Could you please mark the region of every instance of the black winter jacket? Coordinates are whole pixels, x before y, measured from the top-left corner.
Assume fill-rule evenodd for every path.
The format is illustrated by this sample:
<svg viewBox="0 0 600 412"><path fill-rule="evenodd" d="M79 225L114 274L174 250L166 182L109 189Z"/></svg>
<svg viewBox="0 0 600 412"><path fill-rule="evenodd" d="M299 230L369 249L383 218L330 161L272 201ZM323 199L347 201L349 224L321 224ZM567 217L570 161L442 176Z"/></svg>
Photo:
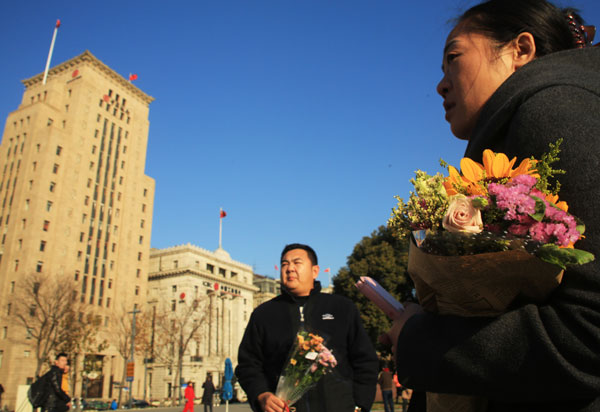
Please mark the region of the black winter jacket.
<svg viewBox="0 0 600 412"><path fill-rule="evenodd" d="M320 293L320 283L315 281L315 287L306 301L303 312L305 330L317 333L324 337L326 346L331 349L338 362L334 372L323 377L314 389L310 390L296 405L298 411L350 412L357 406L369 411L375 396L378 366L378 360L372 344L362 325L359 314L353 302L342 296ZM236 376L248 396L249 401L254 411L261 411L256 397L263 392L275 392L278 379L301 324L300 302L283 287L281 295L257 307L252 314L239 348Z"/></svg>
<svg viewBox="0 0 600 412"><path fill-rule="evenodd" d="M426 314L414 316L405 325L398 340L397 361L399 380L409 387L423 391L477 395L489 398L488 411L600 411L600 213L597 209L600 204L600 48L559 52L535 60L519 69L497 90L484 107L465 155L480 163L483 150L488 148L521 159L531 156L538 158L559 138L564 138L559 162L553 167L566 170L566 174L557 176L561 182L560 199L569 203L569 212L582 219L586 225L586 238L577 243L577 247L595 253L596 261L567 269L562 283L543 305L524 304L496 318L467 318ZM410 411L422 410L416 401ZM416 394L415 401L423 398Z"/></svg>
<svg viewBox="0 0 600 412"><path fill-rule="evenodd" d="M45 378L48 384L49 394L47 402L43 409L52 412L63 412L68 410L67 404L72 400L62 389L62 384L63 370L55 365L53 365L46 375Z"/></svg>

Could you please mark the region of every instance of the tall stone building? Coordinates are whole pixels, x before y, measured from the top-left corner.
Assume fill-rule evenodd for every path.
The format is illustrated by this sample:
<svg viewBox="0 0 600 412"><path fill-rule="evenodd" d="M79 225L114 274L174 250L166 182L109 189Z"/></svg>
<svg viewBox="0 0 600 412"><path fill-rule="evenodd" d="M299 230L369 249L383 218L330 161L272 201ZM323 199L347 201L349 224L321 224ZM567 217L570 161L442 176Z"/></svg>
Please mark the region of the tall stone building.
<svg viewBox="0 0 600 412"><path fill-rule="evenodd" d="M237 351L253 307L253 295L258 289L253 284L253 271L251 266L233 260L225 249L219 248L213 252L188 244L164 249L151 249L150 260L148 303L150 311L165 316L169 326L181 322L190 307L195 308L193 316L183 329L172 326L166 329L172 333L181 333L183 339L191 338L183 355L180 378L184 382L195 380L197 393L208 372L212 374L215 385L220 384L226 358L231 358L234 368L237 364ZM155 345L148 373L149 396L153 399L163 399L175 395L177 370L173 355L160 358L156 345L161 345L159 326L157 320L154 324ZM169 353L177 352L177 338L172 347L164 344L164 335L162 345L170 347ZM195 333L192 329L196 321L198 326Z"/></svg>
<svg viewBox="0 0 600 412"><path fill-rule="evenodd" d="M13 408L17 386L32 380L35 370L34 349L24 328L16 324L10 314L10 305L15 303L15 286L28 274L38 272L46 276L71 276L78 284L77 300L95 308L105 326L109 326L109 317L115 308L125 305L131 309L145 305L154 193L154 180L144 174L149 123L149 105L153 99L87 51L82 54L50 69L45 85L42 73L23 81L25 89L20 106L8 115L0 148L0 380L6 391L2 402ZM114 347L110 346L101 353L86 355L93 368L86 383L89 397L107 397L111 395L113 380L120 380L122 364ZM74 395L79 396L82 388L78 385ZM141 361L135 375L141 376ZM134 385L134 396L139 388Z"/></svg>

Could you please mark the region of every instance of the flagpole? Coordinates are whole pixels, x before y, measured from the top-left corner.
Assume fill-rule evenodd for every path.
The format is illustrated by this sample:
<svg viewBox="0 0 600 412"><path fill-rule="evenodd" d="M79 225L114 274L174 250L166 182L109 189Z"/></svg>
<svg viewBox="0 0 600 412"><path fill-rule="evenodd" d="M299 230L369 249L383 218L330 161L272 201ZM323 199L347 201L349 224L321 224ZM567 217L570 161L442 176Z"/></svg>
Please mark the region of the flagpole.
<svg viewBox="0 0 600 412"><path fill-rule="evenodd" d="M222 218L223 220L222 211L224 209L220 208L220 212L219 217L220 215L219 235L219 249L223 248L222 247Z"/></svg>
<svg viewBox="0 0 600 412"><path fill-rule="evenodd" d="M46 83L48 73L54 46L57 34L58 27L60 26L60 20L57 20L53 34L53 35L49 52L47 60L43 79L43 85L47 84Z"/></svg>

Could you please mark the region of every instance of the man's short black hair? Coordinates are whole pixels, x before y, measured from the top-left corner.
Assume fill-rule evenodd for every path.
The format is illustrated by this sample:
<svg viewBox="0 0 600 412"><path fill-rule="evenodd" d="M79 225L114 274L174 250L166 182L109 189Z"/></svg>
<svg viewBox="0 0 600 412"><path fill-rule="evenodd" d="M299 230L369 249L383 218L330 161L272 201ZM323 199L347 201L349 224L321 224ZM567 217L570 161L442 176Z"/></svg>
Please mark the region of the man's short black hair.
<svg viewBox="0 0 600 412"><path fill-rule="evenodd" d="M63 352L61 352L56 355L55 360L57 360L61 357L63 357L68 358L68 357L67 353Z"/></svg>
<svg viewBox="0 0 600 412"><path fill-rule="evenodd" d="M293 243L285 246L281 254L280 262L282 261L284 256L288 251L297 249L301 249L306 251L311 262L313 266L318 265L318 259L315 251L309 246L304 244L297 243Z"/></svg>

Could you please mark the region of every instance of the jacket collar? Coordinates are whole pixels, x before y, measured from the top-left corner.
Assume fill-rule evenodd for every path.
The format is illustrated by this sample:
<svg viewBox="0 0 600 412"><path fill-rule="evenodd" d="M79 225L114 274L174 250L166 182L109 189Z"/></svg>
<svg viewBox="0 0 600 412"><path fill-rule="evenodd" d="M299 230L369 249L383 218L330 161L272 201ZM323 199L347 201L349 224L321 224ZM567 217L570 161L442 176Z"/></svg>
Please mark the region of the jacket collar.
<svg viewBox="0 0 600 412"><path fill-rule="evenodd" d="M282 284L281 288L282 296L286 297L287 299L292 301L295 302L299 302L300 297L298 297L295 295L284 286ZM321 285L320 281L315 280L313 288L310 292L309 296L307 297L310 299L320 293L321 289Z"/></svg>

